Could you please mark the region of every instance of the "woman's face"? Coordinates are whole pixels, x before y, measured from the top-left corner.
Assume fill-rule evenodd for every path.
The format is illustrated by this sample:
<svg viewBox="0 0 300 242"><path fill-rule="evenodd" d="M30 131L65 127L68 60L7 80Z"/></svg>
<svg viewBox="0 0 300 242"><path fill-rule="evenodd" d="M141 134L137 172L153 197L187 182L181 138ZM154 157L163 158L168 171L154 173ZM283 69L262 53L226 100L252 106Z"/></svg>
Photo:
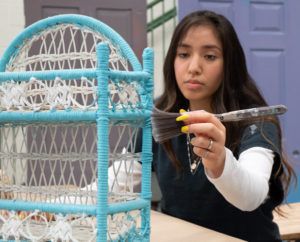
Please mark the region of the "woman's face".
<svg viewBox="0 0 300 242"><path fill-rule="evenodd" d="M220 86L223 78L223 53L222 44L211 26L205 25L190 27L186 35L178 45L176 56L174 62L174 67L177 84L184 97L189 100L191 110L196 110L203 109L207 111L211 111L211 102L212 96Z"/></svg>

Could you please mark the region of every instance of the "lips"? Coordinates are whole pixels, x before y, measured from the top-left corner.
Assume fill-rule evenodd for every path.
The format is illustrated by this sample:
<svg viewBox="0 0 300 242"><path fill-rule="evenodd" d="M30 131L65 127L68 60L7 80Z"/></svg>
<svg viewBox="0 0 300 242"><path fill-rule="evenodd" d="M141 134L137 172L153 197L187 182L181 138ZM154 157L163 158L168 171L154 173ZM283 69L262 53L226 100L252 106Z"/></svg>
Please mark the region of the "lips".
<svg viewBox="0 0 300 242"><path fill-rule="evenodd" d="M193 88L198 88L205 85L204 84L204 83L200 81L196 80L189 80L184 83L188 86L186 87Z"/></svg>
<svg viewBox="0 0 300 242"><path fill-rule="evenodd" d="M204 84L200 81L196 80L189 80L185 82L187 83L198 84L202 84L202 85Z"/></svg>

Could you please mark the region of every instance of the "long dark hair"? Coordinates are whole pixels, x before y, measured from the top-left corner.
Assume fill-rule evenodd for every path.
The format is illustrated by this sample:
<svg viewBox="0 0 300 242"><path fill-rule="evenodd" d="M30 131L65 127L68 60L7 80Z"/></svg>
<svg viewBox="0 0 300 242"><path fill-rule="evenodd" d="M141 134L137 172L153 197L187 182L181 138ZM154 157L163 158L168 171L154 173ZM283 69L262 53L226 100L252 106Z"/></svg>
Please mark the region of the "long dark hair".
<svg viewBox="0 0 300 242"><path fill-rule="evenodd" d="M221 41L223 49L224 68L223 80L220 86L213 96L211 106L213 113L219 113L259 106L266 106L267 104L256 85L254 81L248 73L244 52L237 35L231 23L223 16L210 11L197 11L186 16L177 26L174 32L164 63L164 80L165 88L163 93L156 105L160 109L170 112L178 112L180 108L189 108L189 102L182 94L179 89L176 82L174 67L174 62L176 55L178 45L186 35L188 31L191 27L203 25L211 26ZM225 123L226 131L226 147L230 149L234 154L237 150L241 141L241 133L246 124L241 122ZM294 176L296 185L296 176L294 171L285 158L281 156L281 161L279 170L275 174L279 175L283 184L285 184L285 195ZM163 146L173 163L179 169L183 169L175 154L172 146L171 141L166 141ZM277 119L271 117L271 121L277 125L281 140L281 130L280 125Z"/></svg>

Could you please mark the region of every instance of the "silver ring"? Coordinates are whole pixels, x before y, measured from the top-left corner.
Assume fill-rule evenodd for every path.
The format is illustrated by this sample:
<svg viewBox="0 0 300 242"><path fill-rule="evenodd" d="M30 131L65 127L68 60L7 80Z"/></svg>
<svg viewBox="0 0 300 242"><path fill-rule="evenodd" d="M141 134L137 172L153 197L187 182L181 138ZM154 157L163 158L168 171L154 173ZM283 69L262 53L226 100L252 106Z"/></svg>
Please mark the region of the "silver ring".
<svg viewBox="0 0 300 242"><path fill-rule="evenodd" d="M207 150L211 150L213 146L213 141L210 137L209 147L208 145Z"/></svg>
<svg viewBox="0 0 300 242"><path fill-rule="evenodd" d="M203 157L204 159L207 158L208 155L210 151L207 149L206 152Z"/></svg>

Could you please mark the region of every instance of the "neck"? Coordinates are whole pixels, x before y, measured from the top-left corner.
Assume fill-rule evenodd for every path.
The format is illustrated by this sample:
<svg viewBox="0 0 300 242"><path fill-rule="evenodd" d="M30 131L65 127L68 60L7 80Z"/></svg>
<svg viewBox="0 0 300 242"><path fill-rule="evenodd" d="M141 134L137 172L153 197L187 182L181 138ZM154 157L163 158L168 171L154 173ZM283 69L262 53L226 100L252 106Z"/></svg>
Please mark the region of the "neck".
<svg viewBox="0 0 300 242"><path fill-rule="evenodd" d="M190 111L203 110L207 111L208 112L212 112L212 108L211 107L210 102L205 102L199 103L201 102L196 102L190 101L189 103L189 107Z"/></svg>

